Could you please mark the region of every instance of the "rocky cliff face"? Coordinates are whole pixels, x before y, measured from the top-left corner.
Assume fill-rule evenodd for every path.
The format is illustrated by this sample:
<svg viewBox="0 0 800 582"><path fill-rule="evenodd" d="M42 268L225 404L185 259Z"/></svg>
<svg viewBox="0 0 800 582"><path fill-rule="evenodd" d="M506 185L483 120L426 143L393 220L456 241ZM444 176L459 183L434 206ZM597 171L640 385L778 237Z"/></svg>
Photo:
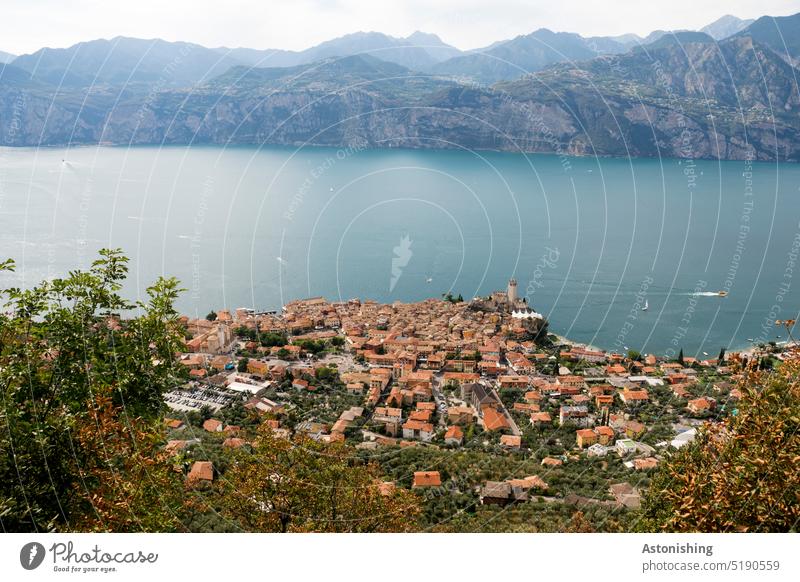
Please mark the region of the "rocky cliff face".
<svg viewBox="0 0 800 582"><path fill-rule="evenodd" d="M362 57L285 70L273 69L254 75L239 75L234 72L204 86L187 89L134 86L121 91L113 86L58 91L42 85L29 86L0 78L0 141L3 145L116 144L258 144L441 148L459 147L576 155L651 156L739 159L749 156L764 160L800 160L798 71L768 50L744 36L721 42L662 43L659 47L595 59L576 66L559 65L515 81L484 87L414 73L393 64Z"/></svg>

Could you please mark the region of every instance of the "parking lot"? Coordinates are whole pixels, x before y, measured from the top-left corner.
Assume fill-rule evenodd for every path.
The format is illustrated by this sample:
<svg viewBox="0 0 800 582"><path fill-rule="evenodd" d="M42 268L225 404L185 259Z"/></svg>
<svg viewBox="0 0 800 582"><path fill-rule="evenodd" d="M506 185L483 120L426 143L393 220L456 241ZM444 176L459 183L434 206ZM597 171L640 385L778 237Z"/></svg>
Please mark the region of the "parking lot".
<svg viewBox="0 0 800 582"><path fill-rule="evenodd" d="M239 395L227 390L217 389L202 385L191 385L169 392L164 395L164 399L168 407L174 410L186 412L200 409L205 405L215 411L231 404Z"/></svg>

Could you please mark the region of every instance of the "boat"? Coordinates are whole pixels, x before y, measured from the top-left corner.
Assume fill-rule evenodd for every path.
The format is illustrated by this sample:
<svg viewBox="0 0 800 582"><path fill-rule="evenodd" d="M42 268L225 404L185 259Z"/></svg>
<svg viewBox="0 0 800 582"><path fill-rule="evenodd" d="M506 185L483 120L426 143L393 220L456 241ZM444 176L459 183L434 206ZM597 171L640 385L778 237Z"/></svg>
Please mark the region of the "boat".
<svg viewBox="0 0 800 582"><path fill-rule="evenodd" d="M728 292L723 290L717 292L717 295L721 297L724 297L728 295Z"/></svg>
<svg viewBox="0 0 800 582"><path fill-rule="evenodd" d="M649 305L647 300L645 300L645 302L642 308L641 309L642 311L646 311L649 309Z"/></svg>

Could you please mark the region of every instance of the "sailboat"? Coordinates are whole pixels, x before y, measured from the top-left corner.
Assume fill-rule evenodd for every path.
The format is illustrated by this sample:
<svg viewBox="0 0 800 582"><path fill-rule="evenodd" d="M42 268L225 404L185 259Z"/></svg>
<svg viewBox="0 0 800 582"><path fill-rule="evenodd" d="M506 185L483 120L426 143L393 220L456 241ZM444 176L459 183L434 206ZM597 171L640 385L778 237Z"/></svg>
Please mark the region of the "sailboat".
<svg viewBox="0 0 800 582"><path fill-rule="evenodd" d="M641 309L642 311L646 311L649 309L649 305L647 300L645 300L645 302L642 308Z"/></svg>

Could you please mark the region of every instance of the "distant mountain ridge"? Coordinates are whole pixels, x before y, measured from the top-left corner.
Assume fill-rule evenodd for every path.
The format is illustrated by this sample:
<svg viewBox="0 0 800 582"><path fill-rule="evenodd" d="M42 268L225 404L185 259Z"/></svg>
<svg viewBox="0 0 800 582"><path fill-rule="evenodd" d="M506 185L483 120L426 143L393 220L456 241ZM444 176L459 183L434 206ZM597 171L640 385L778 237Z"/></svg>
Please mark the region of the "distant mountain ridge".
<svg viewBox="0 0 800 582"><path fill-rule="evenodd" d="M234 66L291 67L319 61L327 58L366 54L419 71L458 77L489 84L535 72L555 63L580 61L607 54L621 54L632 48L654 42L669 31L657 30L644 38L634 35L583 37L577 34L540 28L532 33L496 42L481 49L462 51L443 42L437 35L418 31L404 38L393 37L379 32L356 32L324 42L301 51L223 47L208 48L192 43L121 37L83 42L66 48L46 48L18 57L0 52L0 63L7 62L27 71L37 80L63 86L86 86L94 84L146 83L171 86L182 86L206 81ZM739 32L752 22L727 15L702 29L718 40ZM760 40L773 47L778 43L770 37L769 26L763 26Z"/></svg>
<svg viewBox="0 0 800 582"><path fill-rule="evenodd" d="M117 39L80 44L60 52L48 48L0 67L0 145L113 144L258 144L480 149L584 155L649 156L800 161L800 99L794 58L796 17L764 21L760 19L722 41L700 31L657 32L646 37L590 38L542 29L479 51L446 58L451 49L422 32L411 41L366 33L319 45L304 57L315 60L286 66L253 66L297 59L299 53L201 47L187 43ZM423 63L428 72L384 58L388 55ZM58 61L68 58L71 65L64 70ZM334 53L359 51L351 56Z"/></svg>
<svg viewBox="0 0 800 582"><path fill-rule="evenodd" d="M10 60L15 66L29 72L34 79L56 85L85 86L94 84L151 83L173 86L183 86L208 80L235 66L288 67L311 63L333 57L367 54L417 70L424 70L443 60L461 53L457 49L444 43L435 35L417 32L404 39L399 39L377 32L358 32L328 41L302 51L263 50L243 48L223 48L210 49L193 43L169 42L158 39L140 39L121 37L83 42L64 49L43 48L31 54L19 56Z"/></svg>
<svg viewBox="0 0 800 582"><path fill-rule="evenodd" d="M163 85L184 86L205 78L212 78L240 62L210 49L191 43L169 42L158 39L139 39L123 37L116 37L112 39L102 39L80 43L64 49L43 48L31 54L19 56L11 62L14 66L27 71L35 79L58 86L85 86L95 84L156 83Z"/></svg>
<svg viewBox="0 0 800 582"><path fill-rule="evenodd" d="M549 65L560 62L586 60L602 54L626 51L626 46L609 38L596 39L593 45L579 35L573 33L553 32L547 29L540 29L530 34L520 36L482 51L449 59L433 67L431 71L437 74L471 78L477 81L490 84L502 80L511 79L522 75L540 70Z"/></svg>

